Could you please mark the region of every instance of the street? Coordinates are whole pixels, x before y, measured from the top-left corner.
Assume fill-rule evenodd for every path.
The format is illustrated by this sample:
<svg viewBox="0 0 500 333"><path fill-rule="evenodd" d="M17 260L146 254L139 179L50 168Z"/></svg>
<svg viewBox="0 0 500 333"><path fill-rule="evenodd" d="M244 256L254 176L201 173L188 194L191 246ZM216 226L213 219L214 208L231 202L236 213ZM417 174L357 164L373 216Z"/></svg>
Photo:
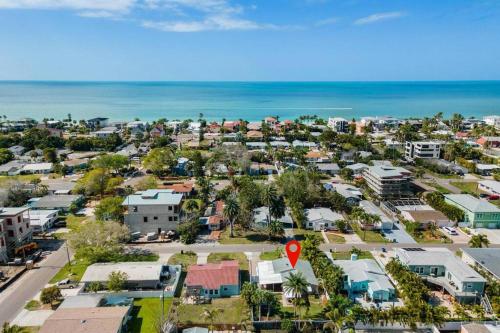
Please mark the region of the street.
<svg viewBox="0 0 500 333"><path fill-rule="evenodd" d="M25 273L16 281L4 291L0 295L0 326L6 321L12 321L27 302L33 298L67 262L67 257L65 245L62 245L58 250L53 252L45 259L39 262L39 267Z"/></svg>

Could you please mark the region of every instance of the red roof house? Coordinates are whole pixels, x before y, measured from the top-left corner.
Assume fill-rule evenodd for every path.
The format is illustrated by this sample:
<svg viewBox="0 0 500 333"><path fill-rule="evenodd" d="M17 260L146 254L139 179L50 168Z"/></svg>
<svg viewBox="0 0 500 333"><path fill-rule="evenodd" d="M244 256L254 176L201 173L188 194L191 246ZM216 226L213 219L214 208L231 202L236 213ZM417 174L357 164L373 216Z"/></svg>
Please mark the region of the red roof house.
<svg viewBox="0 0 500 333"><path fill-rule="evenodd" d="M189 266L185 282L188 296L193 296L211 298L228 297L238 295L240 290L239 262L234 260L217 263L196 265Z"/></svg>

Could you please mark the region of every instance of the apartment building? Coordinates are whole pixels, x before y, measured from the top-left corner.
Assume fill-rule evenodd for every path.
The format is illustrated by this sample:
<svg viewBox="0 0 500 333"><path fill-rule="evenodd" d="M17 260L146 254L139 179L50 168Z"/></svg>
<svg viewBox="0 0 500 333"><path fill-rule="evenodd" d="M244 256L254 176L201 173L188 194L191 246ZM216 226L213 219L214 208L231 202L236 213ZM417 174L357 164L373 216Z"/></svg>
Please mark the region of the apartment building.
<svg viewBox="0 0 500 333"><path fill-rule="evenodd" d="M0 263L4 263L8 262L7 246L3 224L3 219L0 219Z"/></svg>
<svg viewBox="0 0 500 333"><path fill-rule="evenodd" d="M6 249L8 253L15 250L15 248L30 241L32 238L32 232L29 219L24 217L24 213L30 208L24 207L18 207L16 208L0 208L0 221L2 221L2 229L4 234L6 245Z"/></svg>
<svg viewBox="0 0 500 333"><path fill-rule="evenodd" d="M363 170L363 176L368 186L374 193L378 197L383 200L395 198L407 197L412 195L410 188L411 172L401 167L397 167L381 165L371 166Z"/></svg>
<svg viewBox="0 0 500 333"><path fill-rule="evenodd" d="M443 145L441 142L431 141L417 141L413 142L407 141L405 148L405 157L407 161L412 161L418 158L421 159L426 159L433 158L438 159L440 156L441 149Z"/></svg>
<svg viewBox="0 0 500 333"><path fill-rule="evenodd" d="M349 122L344 118L338 117L328 118L328 127L329 127L334 131L340 133L344 133L348 132L349 128Z"/></svg>
<svg viewBox="0 0 500 333"><path fill-rule="evenodd" d="M181 219L181 208L183 200L183 195L174 193L174 191L169 189L152 189L145 191L140 191L128 196L121 204L126 207L127 211L124 217L124 222L129 228L131 232L140 232L143 234L154 232L159 234L163 231L175 230Z"/></svg>

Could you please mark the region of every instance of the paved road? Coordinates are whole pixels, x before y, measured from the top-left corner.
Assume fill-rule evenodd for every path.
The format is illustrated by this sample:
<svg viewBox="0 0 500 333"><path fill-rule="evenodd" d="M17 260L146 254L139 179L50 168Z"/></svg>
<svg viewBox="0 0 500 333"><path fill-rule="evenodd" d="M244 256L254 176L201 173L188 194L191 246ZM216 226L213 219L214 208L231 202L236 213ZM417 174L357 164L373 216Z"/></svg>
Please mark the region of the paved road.
<svg viewBox="0 0 500 333"><path fill-rule="evenodd" d="M39 268L34 269L25 273L16 281L4 291L0 295L0 326L6 321L12 321L24 306L26 302L30 300L42 289L67 261L66 246L62 246L56 251L55 251L45 259L39 263Z"/></svg>

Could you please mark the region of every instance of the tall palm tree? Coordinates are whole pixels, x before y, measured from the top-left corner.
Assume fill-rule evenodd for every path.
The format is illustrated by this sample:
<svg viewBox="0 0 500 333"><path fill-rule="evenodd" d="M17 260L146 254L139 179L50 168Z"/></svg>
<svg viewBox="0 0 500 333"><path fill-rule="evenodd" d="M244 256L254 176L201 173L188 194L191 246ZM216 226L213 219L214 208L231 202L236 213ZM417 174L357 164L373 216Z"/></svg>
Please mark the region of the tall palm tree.
<svg viewBox="0 0 500 333"><path fill-rule="evenodd" d="M224 215L228 220L230 225L230 238L234 237L234 224L240 210L240 206L237 200L234 195L232 195L227 198L225 202L225 205L223 213Z"/></svg>
<svg viewBox="0 0 500 333"><path fill-rule="evenodd" d="M478 234L472 236L468 244L473 248L477 248L488 247L490 243L486 235L482 234Z"/></svg>
<svg viewBox="0 0 500 333"><path fill-rule="evenodd" d="M11 325L7 322L5 322L2 327L2 329L1 333L27 333L29 332L27 328L18 326L19 325Z"/></svg>
<svg viewBox="0 0 500 333"><path fill-rule="evenodd" d="M269 237L270 240L273 237L278 237L282 238L284 236L285 232L285 230L282 223L281 222L276 220L272 220L268 227Z"/></svg>
<svg viewBox="0 0 500 333"><path fill-rule="evenodd" d="M203 310L203 317L210 322L210 329L213 333L213 326L215 321L219 315L222 311L221 309L216 309L218 308L213 309L207 308L205 307Z"/></svg>
<svg viewBox="0 0 500 333"><path fill-rule="evenodd" d="M262 199L263 203L267 206L268 210L267 219L269 225L271 222L271 206L276 199L277 197L277 193L276 189L273 185L269 185L263 188Z"/></svg>
<svg viewBox="0 0 500 333"><path fill-rule="evenodd" d="M283 291L287 294L291 295L292 299L292 302L294 306L294 315L297 314L296 310L302 299L308 299L308 292L307 290L309 285L304 275L300 272L297 273L291 273L285 280L283 284Z"/></svg>
<svg viewBox="0 0 500 333"><path fill-rule="evenodd" d="M188 213L190 217L191 217L194 212L199 210L200 208L200 207L197 201L193 199L191 199L186 201L184 208Z"/></svg>

